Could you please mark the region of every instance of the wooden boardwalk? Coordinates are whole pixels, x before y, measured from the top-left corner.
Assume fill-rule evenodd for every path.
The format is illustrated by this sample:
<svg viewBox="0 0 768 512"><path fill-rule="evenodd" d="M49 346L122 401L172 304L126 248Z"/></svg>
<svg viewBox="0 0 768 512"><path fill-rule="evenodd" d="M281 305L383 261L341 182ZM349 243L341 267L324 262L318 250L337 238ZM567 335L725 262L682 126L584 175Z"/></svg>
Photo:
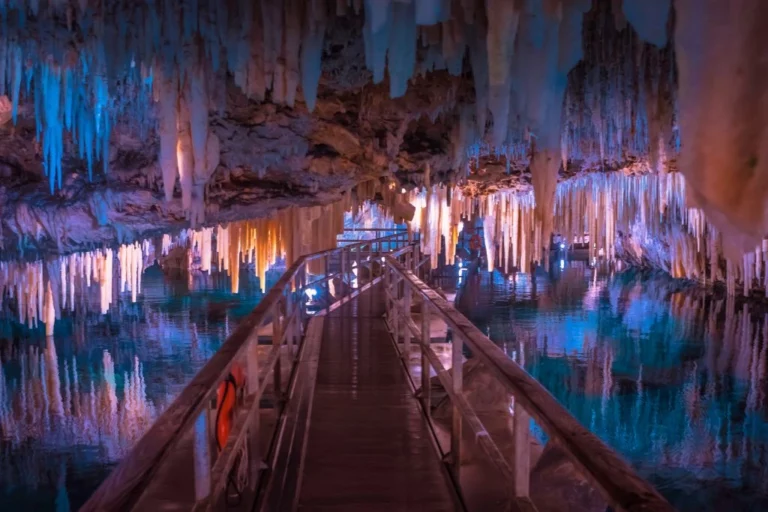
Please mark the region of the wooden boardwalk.
<svg viewBox="0 0 768 512"><path fill-rule="evenodd" d="M346 510L353 511L448 511L457 509L455 494L432 442L430 430L409 384L384 322L383 290L376 287L331 313L325 318L314 399L309 427L307 451L300 484L298 508L304 511Z"/></svg>

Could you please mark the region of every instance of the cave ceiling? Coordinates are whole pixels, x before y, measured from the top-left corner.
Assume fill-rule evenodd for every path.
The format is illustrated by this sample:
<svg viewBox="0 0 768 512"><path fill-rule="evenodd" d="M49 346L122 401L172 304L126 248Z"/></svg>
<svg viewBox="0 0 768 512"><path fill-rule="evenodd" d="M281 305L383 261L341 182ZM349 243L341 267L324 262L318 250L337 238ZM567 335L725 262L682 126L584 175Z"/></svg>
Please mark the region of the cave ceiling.
<svg viewBox="0 0 768 512"><path fill-rule="evenodd" d="M333 202L361 182L376 180L408 189L429 183L463 187L469 195L510 188L535 188L537 214L546 227L556 182L582 173L618 170L634 173L677 171L679 160L707 170L700 154L681 155L681 120L696 126L695 116L681 112L679 92L709 68L691 53L691 48L709 51L701 32L718 19L733 28L747 23L716 0L695 26L678 18L693 9L693 0L644 2L636 0L260 0L159 2L147 0L5 0L0 3L0 204L3 249L30 247L64 252L95 245L124 241L160 231L266 215L280 207ZM701 205L713 204L725 223L750 239L760 232L762 220L731 207L706 184L693 192ZM745 173L762 166L759 128L750 127L742 143ZM755 39L753 25L744 36L729 45L734 52ZM716 90L697 88L696 94L708 102ZM753 196L748 204L759 209L760 199ZM760 68L749 75L759 84ZM714 136L697 130L701 141Z"/></svg>

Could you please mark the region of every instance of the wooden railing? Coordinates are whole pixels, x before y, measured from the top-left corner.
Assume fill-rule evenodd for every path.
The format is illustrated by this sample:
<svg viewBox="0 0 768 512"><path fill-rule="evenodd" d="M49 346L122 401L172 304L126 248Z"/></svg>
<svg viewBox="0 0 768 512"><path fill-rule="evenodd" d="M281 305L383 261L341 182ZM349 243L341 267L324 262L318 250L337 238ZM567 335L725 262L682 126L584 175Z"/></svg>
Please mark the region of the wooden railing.
<svg viewBox="0 0 768 512"><path fill-rule="evenodd" d="M601 492L609 506L618 511L673 511L672 506L647 482L638 476L626 462L596 436L585 428L537 381L511 359L452 305L395 259L387 257L384 278L387 290L387 316L394 339L402 344L402 354L406 362L411 350L412 335L421 352L421 399L424 411L429 417L431 406L430 368L434 369L453 406L450 427L450 449L447 453L455 484L459 482L463 425L468 425L476 441L509 485L510 496L523 508L529 503L530 459L530 418L534 420L548 436L548 441L557 443L587 479ZM513 412L513 428L514 454L512 465L495 443L463 393L462 351L465 344L514 399ZM451 368L447 371L430 344L430 327L432 315L441 319L452 333ZM421 296L421 326L417 326L410 315L413 296Z"/></svg>
<svg viewBox="0 0 768 512"><path fill-rule="evenodd" d="M193 494L194 509L218 509L224 497L230 476L244 449L248 450L247 480L249 489L254 493L263 469L258 451L260 403L265 391L270 387L276 407L280 406L288 383L283 382L282 362L287 358L291 365L296 361L309 312L305 290L323 288L330 295L330 280L340 280L344 286L335 304L348 300L368 286L362 284L363 279L373 280L374 264L383 265L381 258L384 253L401 250L409 244L407 232L401 231L388 236L354 243L337 249L328 250L301 257L285 272L251 313L241 321L232 334L112 472L83 507L83 511L126 511L134 509L147 496L149 488L166 464L190 459L194 463L193 480L177 491L178 495ZM237 397L238 411L225 445L221 451L216 449L215 434L217 389L228 377L235 363L243 367L245 382ZM271 346L265 361L260 364L257 357L260 327L272 324ZM317 279L311 280L307 267L311 262L325 270ZM364 278L362 269L367 269L368 278ZM148 507L149 503L142 503L142 510ZM327 305L318 312L328 311Z"/></svg>

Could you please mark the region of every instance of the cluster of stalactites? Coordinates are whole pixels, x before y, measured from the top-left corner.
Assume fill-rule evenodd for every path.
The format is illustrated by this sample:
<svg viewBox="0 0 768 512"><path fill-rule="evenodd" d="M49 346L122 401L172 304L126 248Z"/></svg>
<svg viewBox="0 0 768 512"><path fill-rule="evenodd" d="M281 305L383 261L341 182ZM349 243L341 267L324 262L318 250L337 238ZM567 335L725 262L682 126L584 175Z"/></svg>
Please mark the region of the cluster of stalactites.
<svg viewBox="0 0 768 512"><path fill-rule="evenodd" d="M179 238L190 252L189 265L207 273L214 268L230 276L232 293L238 293L240 288L240 273L242 264L252 266L263 292L266 288L266 273L269 268L280 263L290 267L300 256L323 250L335 248L337 236L344 231L344 214L350 208L349 199L322 206L283 209L270 218L233 222L225 226L183 231ZM309 272L324 273L323 260L314 266L310 265ZM175 245L168 239L167 249Z"/></svg>
<svg viewBox="0 0 768 512"><path fill-rule="evenodd" d="M590 236L590 259L601 256L612 260L615 256L617 231L628 233L633 232L643 238L662 238L667 232L670 225L686 225L688 221L688 209L685 203L685 181L679 173L648 174L641 176L632 176L619 172L586 175L563 182L557 187L554 223L554 231L573 243L578 237Z"/></svg>
<svg viewBox="0 0 768 512"><path fill-rule="evenodd" d="M623 163L629 154L647 161L653 171L665 170L667 158L680 151L680 135L677 129L677 80L674 48L667 40L667 15L670 11L669 2L640 2L629 0L623 2L623 12L619 0L614 0L613 4L591 12L585 18L584 56L581 63L570 76L563 112L562 150L564 165L570 160L580 161L587 167L599 168ZM637 32L626 29L628 19ZM657 12L646 12L643 17L644 9Z"/></svg>
<svg viewBox="0 0 768 512"><path fill-rule="evenodd" d="M181 178L184 207L193 222L201 220L202 189L218 163L218 143L208 132L208 105L223 106L227 71L247 95L262 101L270 90L273 102L293 106L301 82L308 109L313 110L319 80L326 20L331 10L344 14L346 3L323 0L260 0L164 2L81 1L27 2L11 0L0 3L0 22L4 28L0 37L0 94L7 94L12 98L14 122L23 96L34 106L38 135L42 140L45 167L52 190L62 186L62 162L68 132L90 170L98 159L108 168L111 125L120 120L141 129L143 135L150 124L153 81L161 139L161 161L167 198L172 196L176 174Z"/></svg>
<svg viewBox="0 0 768 512"><path fill-rule="evenodd" d="M482 155L494 154L516 162L526 162L540 150L555 155L564 167L573 159L588 167L613 166L626 160L627 154L648 160L654 170L664 167L669 153L679 151L680 145L674 117L677 108L674 50L668 42L669 1L639 3L633 0L596 3L564 0L548 2L487 0L484 10L475 5L470 11L475 13L470 24L464 25L476 95L474 116L465 106L461 108L454 136L455 167L463 168ZM489 138L485 134L489 110L493 121ZM540 181L545 181L553 173L544 171ZM552 197L550 186L541 199ZM636 30L628 29L627 19Z"/></svg>
<svg viewBox="0 0 768 512"><path fill-rule="evenodd" d="M687 183L681 173L650 174L642 176L629 176L622 173L588 175L561 183L558 187L553 228L571 243L588 234L590 241L590 258L604 257L612 260L616 254L616 242L619 231L627 237L624 241L639 250L652 250L661 243L668 244L665 258L648 255L650 260L660 265L674 277L709 283L725 280L729 296L737 293L737 283L741 283L741 290L746 296L754 288L763 288L768 292L768 243L765 239L756 247L734 257L725 252L721 233L708 220L703 211L687 203Z"/></svg>
<svg viewBox="0 0 768 512"><path fill-rule="evenodd" d="M437 268L439 255L445 250L445 260L447 264L452 265L455 259L456 246L461 230L463 219L468 218L472 212L472 199L463 197L459 189L436 185L417 192L410 192L409 202L413 207L414 214L409 224L413 230L420 233L420 250L431 257L431 268Z"/></svg>
<svg viewBox="0 0 768 512"><path fill-rule="evenodd" d="M612 261L616 255L616 242L619 231L644 239L668 237L672 226L689 227L692 231L698 217L685 203L685 182L679 173L657 175L631 176L617 172L586 175L559 183L556 188L554 209L550 231L544 231L537 217L535 193L531 190L515 191L501 191L483 198L478 198L474 208L484 220L484 231L489 269L497 266L506 272L517 270L527 271L531 264L547 263L548 245L544 243L553 233L561 235L568 244L589 242L590 261L602 258Z"/></svg>
<svg viewBox="0 0 768 512"><path fill-rule="evenodd" d="M483 219L484 238L488 270L492 271L496 268L508 273L516 269L525 272L529 270L531 263L539 263L544 255L541 249L541 232L535 220L535 203L534 196L531 192L503 191L478 200L478 213Z"/></svg>
<svg viewBox="0 0 768 512"><path fill-rule="evenodd" d="M508 157L531 153L538 231L550 232L555 186L559 167L582 137L568 122L563 130L563 104L570 70L581 60L583 15L592 7L588 0L466 0L458 3L446 0L282 1L274 0L221 2L194 0L177 5L164 2L2 2L0 16L7 30L0 42L0 86L9 92L14 102L14 118L23 89L33 98L51 188L61 186L65 131L71 133L90 169L97 158L108 164L110 125L128 116L146 120L150 85L154 91L160 143L159 159L166 197L171 200L178 175L183 206L192 225L203 221L205 186L219 163L219 141L208 127L208 109L223 106L227 71L249 97L294 106L300 83L308 109L314 109L326 26L329 18L364 11L364 36L366 63L378 83L388 70L391 97L402 96L412 75L442 68L460 75L467 54L475 85L475 115L463 114L459 144L470 152L483 145L488 112L492 112L491 146ZM669 1L650 7L633 0L612 3L615 17L623 12L642 37L660 45L665 37ZM589 76L588 103L603 154L605 140L621 142L632 114L614 123L604 121L607 106L602 79ZM669 114L647 106L646 125L639 130L655 148L656 132L668 124L657 120ZM30 27L48 37L21 45ZM657 98L664 94L654 74L646 79ZM626 86L613 87L627 97Z"/></svg>
<svg viewBox="0 0 768 512"><path fill-rule="evenodd" d="M429 2L435 9L429 23L441 22L443 51L456 45L446 43L446 37L468 49L475 88L475 114L465 107L461 109L457 128L452 136L455 166L460 168L486 152L505 156L505 162L530 160L536 204L536 230L545 233L552 232L552 217L558 173L569 157L582 159L599 153L599 164L615 154L619 162L625 138L636 137L638 154L649 154L656 168L666 153L672 125L669 86L672 81L671 70L664 67L672 60L659 57L660 49L649 48L623 27L612 26L604 44L618 46L620 51L600 52L601 41L588 41L582 34L585 17L593 3L585 0L517 1L488 0L484 2L464 2L447 9L443 2ZM412 46L386 44L386 33L411 34L413 25L421 24L416 15L419 3L381 2L377 10L366 10L368 64L376 78L383 78L384 54L388 49L391 94L401 94L405 84L398 63L405 62L412 69ZM614 14L623 21L622 8L641 36L660 46L666 45L669 2L650 8L628 1L613 3ZM609 84L601 72L613 65L616 54L634 56L639 48L649 54L638 68L645 70L609 74ZM591 47L589 75L576 79L577 85L566 98L570 72L583 57L582 46ZM605 121L612 103L620 103L616 119ZM590 23L599 26L600 15L611 11L601 6ZM489 111L493 118L488 140L484 135ZM583 140L599 141L585 152ZM430 34L434 27L419 27L420 34ZM540 237L545 254L550 240ZM402 29L405 19L409 20L408 29ZM425 37L427 47L435 39Z"/></svg>
<svg viewBox="0 0 768 512"><path fill-rule="evenodd" d="M230 276L232 293L239 293L241 265L252 265L263 292L266 287L266 273L269 268L280 263L290 266L302 255L335 248L337 236L344 231L344 214L352 209L351 195L347 194L343 200L324 206L282 209L270 218L233 222L226 225L183 230L175 235L165 234L159 241L159 255L166 256L174 248L182 247L188 252L189 268L209 272L215 269ZM98 310L105 315L120 293L129 294L131 302L136 302L141 291L143 271L156 259L155 245L150 239L121 245L116 251L108 248L62 256L48 261L22 262L0 262L0 308L5 297L16 302L19 322L33 329L43 322L47 335L52 335L55 320L61 318L61 312L87 308L88 292L92 286L98 290ZM308 269L314 273L324 273L323 260Z"/></svg>
<svg viewBox="0 0 768 512"><path fill-rule="evenodd" d="M193 67L183 76L171 73L159 73L155 83L155 91L159 101L159 118L160 154L159 158L166 200L172 199L177 175L180 182L182 194L182 205L192 226L201 223L204 219L204 200L205 186L218 166L220 155L220 145L218 137L209 129L208 117L209 113L206 75L203 64Z"/></svg>

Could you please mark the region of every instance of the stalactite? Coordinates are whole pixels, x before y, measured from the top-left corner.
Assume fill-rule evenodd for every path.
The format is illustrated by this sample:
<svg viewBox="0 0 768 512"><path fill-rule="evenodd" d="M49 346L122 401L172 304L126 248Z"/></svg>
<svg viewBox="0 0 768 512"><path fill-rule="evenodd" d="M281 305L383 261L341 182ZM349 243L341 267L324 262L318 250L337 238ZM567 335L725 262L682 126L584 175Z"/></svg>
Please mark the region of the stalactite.
<svg viewBox="0 0 768 512"><path fill-rule="evenodd" d="M759 0L740 1L739 7L711 0L705 1L682 0L675 2L676 12L675 40L680 78L680 129L685 142L680 155L680 168L689 180L691 197L723 235L726 249L732 257L753 248L768 231L768 219L765 215L765 193L768 177L768 147L765 143L768 108L765 101L768 78L761 51L768 40L768 34L757 21L768 18L768 4Z"/></svg>
<svg viewBox="0 0 768 512"><path fill-rule="evenodd" d="M317 95L318 85L321 73L321 63L326 24L326 12L324 0L310 0L305 13L305 25L303 39L301 47L301 81L304 98L310 112L314 111Z"/></svg>
<svg viewBox="0 0 768 512"><path fill-rule="evenodd" d="M714 1L675 1L675 41L668 41L670 2L631 0L592 3L587 0L511 1L492 0L354 1L269 1L105 2L100 10L80 2L0 2L0 92L10 95L14 122L22 102L33 107L45 170L52 191L63 185L63 155L70 139L90 171L98 160L107 169L111 128L117 121L146 129L157 122L160 141L159 161L166 198L172 201L177 172L180 178L183 206L192 225L204 222L206 185L218 164L219 142L208 130L208 109L229 74L251 99L293 106L299 81L309 110L316 104L325 30L335 16L362 15L366 64L377 84L389 74L390 95L403 95L413 74L441 68L458 75L466 61L470 65L475 87L475 121L462 113L460 135L452 138L459 167L483 153L531 161L537 212L533 229L518 233L528 241L525 257L535 261L548 252L554 186L560 164L599 168L632 155L648 161L654 170L666 171L667 159L686 141L679 163L690 182L691 207L701 208L737 267L743 267L742 253L753 250L768 230L763 210L767 156L763 145L765 73L759 53L766 39L756 20L764 19L768 8L759 0L746 0L739 10ZM592 204L590 230L599 229L607 258L613 250L611 222L620 223L623 208L597 198L599 204ZM680 235L677 252L699 267L707 257L690 257L689 235L696 239L696 254L704 250L712 262L715 243L702 247L702 221L687 220L684 212L680 219L695 232ZM494 118L490 141L484 139L489 110ZM695 271L714 280L719 270ZM643 214L653 220L657 215L646 208ZM150 109L152 88L158 102ZM676 94L679 68L680 105ZM30 29L41 37L28 38ZM608 224L596 222L602 214Z"/></svg>

